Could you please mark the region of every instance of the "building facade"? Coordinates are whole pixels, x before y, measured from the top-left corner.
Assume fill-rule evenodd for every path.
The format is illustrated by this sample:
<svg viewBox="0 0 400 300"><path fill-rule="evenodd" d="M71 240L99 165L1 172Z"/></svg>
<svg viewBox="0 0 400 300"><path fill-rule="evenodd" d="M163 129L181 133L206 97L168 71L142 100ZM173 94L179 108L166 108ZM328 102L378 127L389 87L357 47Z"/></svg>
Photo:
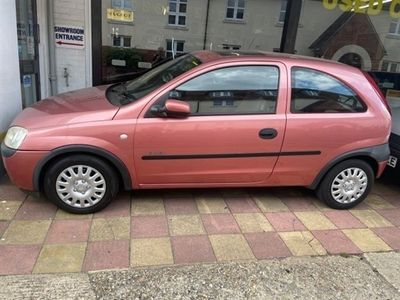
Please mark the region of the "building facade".
<svg viewBox="0 0 400 300"><path fill-rule="evenodd" d="M400 89L399 75L400 71L400 0L356 0L352 1L334 0L2 0L0 23L4 29L0 34L4 42L0 50L0 140L4 137L7 127L18 112L40 100L55 94L134 77L168 57L174 57L183 53L196 50L239 51L264 51L287 52L334 60L353 65L374 74L383 90L396 100Z"/></svg>

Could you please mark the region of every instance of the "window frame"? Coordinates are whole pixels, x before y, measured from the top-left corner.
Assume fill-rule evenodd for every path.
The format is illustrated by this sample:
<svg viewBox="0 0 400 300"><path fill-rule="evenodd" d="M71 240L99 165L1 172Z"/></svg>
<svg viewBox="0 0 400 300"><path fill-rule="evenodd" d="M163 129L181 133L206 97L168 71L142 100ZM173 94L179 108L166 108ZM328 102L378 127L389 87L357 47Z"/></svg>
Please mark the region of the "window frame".
<svg viewBox="0 0 400 300"><path fill-rule="evenodd" d="M186 0L169 0L168 3L168 18L167 20L168 26L187 27L187 17L188 1ZM184 12L180 12L180 8L181 4L185 4L186 6L186 11ZM174 3L175 5L176 10L175 12L171 12L170 9L171 3ZM184 17L185 22L184 23L186 24L179 24L179 17ZM175 17L175 21L174 23L170 23L170 19L169 21L170 16L174 16Z"/></svg>
<svg viewBox="0 0 400 300"><path fill-rule="evenodd" d="M111 35L112 39L112 47L123 48L132 48L132 36L118 35L119 36L113 35ZM120 45L114 45L114 39L116 38L120 38ZM129 46L124 46L125 42L125 38L129 38L130 44Z"/></svg>
<svg viewBox="0 0 400 300"><path fill-rule="evenodd" d="M257 115L277 115L280 93L281 93L280 89L281 83L282 70L279 64L274 64L273 62L266 64L245 64L225 66L218 68L206 71L200 74L194 76L185 81L180 83L173 88L165 92L154 102L150 105L147 111L144 116L146 118L161 118L158 116L156 116L151 113L151 108L156 105L164 105L165 101L167 100L170 93L177 90L181 86L186 83L208 73L215 71L229 68L244 67L269 67L276 68L278 72L277 83L277 89L276 102L274 112L265 113L261 112L247 113L214 113L194 114L190 113L187 117L194 117L227 116L234 116Z"/></svg>
<svg viewBox="0 0 400 300"><path fill-rule="evenodd" d="M232 0L235 2L233 7L229 5L229 0L226 0L227 2L225 14L225 19L228 20L240 21L244 21L245 17L245 12L246 2L247 1L243 0L243 7L239 7L239 1L241 0ZM244 17L240 18L237 17L239 8L240 9L243 10L243 16ZM228 17L228 9L233 9L233 17Z"/></svg>
<svg viewBox="0 0 400 300"><path fill-rule="evenodd" d="M342 80L336 76L332 74L320 70L302 66L291 66L289 73L290 83L290 87L288 95L290 95L290 100L288 104L289 106L289 113L299 115L304 115L331 114L335 115L338 114L350 114L357 113L355 114L366 113L368 110L368 106L361 96L350 86ZM335 80L342 85L354 93L356 100L360 102L363 107L364 111L353 111L355 112L350 111L346 112L347 111L335 112L298 112L294 111L293 100L293 90L294 82L293 78L295 69L299 69L306 70L319 73L331 78Z"/></svg>
<svg viewBox="0 0 400 300"><path fill-rule="evenodd" d="M278 22L278 24L284 24L286 15L288 0L281 0L280 6L281 5L279 13ZM283 15L283 20L281 20L281 16ZM285 5L282 4L286 3L285 4Z"/></svg>
<svg viewBox="0 0 400 300"><path fill-rule="evenodd" d="M174 44L172 44L172 40L171 39L167 39L166 42L166 49L165 47L166 58L171 57L183 54L185 53L184 50L185 41L183 40L173 40ZM182 43L182 47L183 49L182 51L178 51L177 48L178 43ZM168 50L168 43L171 43L171 50ZM171 56L168 55L171 54ZM174 53L175 55L172 54ZM175 44L175 48L174 46Z"/></svg>
<svg viewBox="0 0 400 300"><path fill-rule="evenodd" d="M118 6L114 5L114 0L112 0L111 3L111 7L114 9L116 9L128 11L134 11L134 5L133 0L118 0L121 1L121 6ZM131 5L128 5L127 7L126 3L131 3Z"/></svg>
<svg viewBox="0 0 400 300"><path fill-rule="evenodd" d="M400 36L400 19L394 20L393 18L392 20L389 24L389 32L388 30L389 35L398 36ZM391 25L394 24L395 24L396 27L394 32L391 32Z"/></svg>

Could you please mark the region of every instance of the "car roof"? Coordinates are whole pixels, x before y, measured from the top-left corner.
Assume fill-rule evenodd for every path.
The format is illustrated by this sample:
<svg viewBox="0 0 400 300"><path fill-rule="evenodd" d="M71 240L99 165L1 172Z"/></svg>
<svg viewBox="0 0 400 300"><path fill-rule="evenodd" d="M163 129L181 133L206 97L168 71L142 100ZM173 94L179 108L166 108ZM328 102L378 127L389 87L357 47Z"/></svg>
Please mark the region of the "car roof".
<svg viewBox="0 0 400 300"><path fill-rule="evenodd" d="M266 60L271 59L284 61L291 61L295 60L296 62L300 61L304 63L311 62L315 62L327 64L333 64L337 66L348 66L344 64L336 61L319 58L285 53L262 51L212 51L203 50L199 51L195 51L190 53L195 56L199 59L204 63L214 62L221 60L241 60L245 57L248 59L254 58L259 59L264 59Z"/></svg>

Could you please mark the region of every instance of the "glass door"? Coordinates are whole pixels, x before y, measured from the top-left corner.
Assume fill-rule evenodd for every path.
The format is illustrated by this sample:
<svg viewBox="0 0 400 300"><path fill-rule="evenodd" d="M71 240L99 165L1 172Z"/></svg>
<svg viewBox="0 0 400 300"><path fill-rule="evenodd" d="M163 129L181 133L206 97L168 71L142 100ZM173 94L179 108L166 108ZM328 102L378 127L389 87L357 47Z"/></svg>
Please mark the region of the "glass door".
<svg viewBox="0 0 400 300"><path fill-rule="evenodd" d="M38 50L38 30L36 8L36 0L16 0L17 18L18 46L20 70L20 79L22 95L22 103L24 108L30 106L40 99L39 61Z"/></svg>

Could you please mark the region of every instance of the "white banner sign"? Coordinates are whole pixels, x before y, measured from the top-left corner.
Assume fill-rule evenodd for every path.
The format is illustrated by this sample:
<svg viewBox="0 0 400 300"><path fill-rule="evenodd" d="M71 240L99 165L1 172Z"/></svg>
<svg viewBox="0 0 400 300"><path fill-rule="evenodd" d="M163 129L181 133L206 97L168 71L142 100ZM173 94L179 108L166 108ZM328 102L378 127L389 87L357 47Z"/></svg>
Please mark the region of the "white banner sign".
<svg viewBox="0 0 400 300"><path fill-rule="evenodd" d="M56 25L55 27L54 25L55 39L55 43L57 47L73 48L78 49L83 49L85 46L84 32L84 28L82 27L78 27L66 25Z"/></svg>

